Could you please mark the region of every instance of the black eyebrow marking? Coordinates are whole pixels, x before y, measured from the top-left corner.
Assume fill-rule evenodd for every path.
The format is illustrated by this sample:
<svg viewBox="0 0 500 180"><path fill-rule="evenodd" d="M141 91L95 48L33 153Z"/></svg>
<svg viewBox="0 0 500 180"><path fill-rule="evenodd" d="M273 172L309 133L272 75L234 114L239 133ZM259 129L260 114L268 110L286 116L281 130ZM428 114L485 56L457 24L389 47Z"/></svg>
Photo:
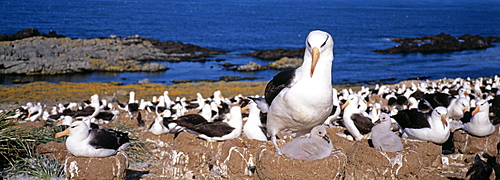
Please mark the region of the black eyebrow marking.
<svg viewBox="0 0 500 180"><path fill-rule="evenodd" d="M327 36L327 38L323 44L322 43L321 47L325 46L329 38L329 36Z"/></svg>
<svg viewBox="0 0 500 180"><path fill-rule="evenodd" d="M310 41L307 41L307 45L310 47L311 47L310 43L308 42Z"/></svg>

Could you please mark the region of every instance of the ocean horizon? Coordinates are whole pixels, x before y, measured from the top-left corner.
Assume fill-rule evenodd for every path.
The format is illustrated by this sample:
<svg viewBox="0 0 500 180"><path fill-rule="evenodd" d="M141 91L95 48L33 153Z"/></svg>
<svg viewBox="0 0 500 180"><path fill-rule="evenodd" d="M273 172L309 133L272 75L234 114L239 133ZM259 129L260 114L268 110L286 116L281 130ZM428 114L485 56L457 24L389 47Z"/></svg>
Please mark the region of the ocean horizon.
<svg viewBox="0 0 500 180"><path fill-rule="evenodd" d="M147 78L154 83L173 84L172 80L185 80L218 79L222 76L234 76L264 81L269 80L280 71L268 70L253 72L242 72L226 70L222 65L226 62L238 65L254 62L264 65L269 61L238 55L242 53L280 48L297 49L305 46L305 38L310 31L320 29L330 33L335 41L335 58L332 70L332 84L376 82L393 83L409 79L422 78L426 79L491 77L500 74L500 48L496 42L493 47L487 49L431 54L414 53L402 54L380 54L371 51L389 48L398 45L390 39L400 37L404 38L419 37L446 33L456 37L466 34L486 36L500 36L500 1L488 0L475 2L463 0L425 1L402 0L398 1L386 0L331 1L327 0L314 1L292 0L247 1L233 0L209 1L196 0L188 1L169 1L153 0L137 1L119 0L57 1L53 0L43 1L30 0L24 1L7 0L0 2L0 34L13 34L24 28L37 28L42 34L54 30L59 34L72 38L89 38L106 37L113 35L124 37L137 35L164 41L170 40L193 44L209 49L229 52L212 57L206 62L160 62L170 67L168 71L156 73L128 72L123 73L99 72L63 75L39 76L1 75L0 84L9 85L17 78L23 81L76 82L102 82L115 81L129 84ZM215 59L226 59L223 61L215 61Z"/></svg>

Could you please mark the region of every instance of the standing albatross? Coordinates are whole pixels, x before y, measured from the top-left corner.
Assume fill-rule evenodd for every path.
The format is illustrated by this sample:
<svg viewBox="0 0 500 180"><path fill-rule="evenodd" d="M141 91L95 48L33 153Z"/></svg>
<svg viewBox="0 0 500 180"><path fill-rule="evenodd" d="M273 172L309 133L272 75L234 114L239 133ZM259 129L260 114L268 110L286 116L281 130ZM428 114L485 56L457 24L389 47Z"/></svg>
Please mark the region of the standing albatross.
<svg viewBox="0 0 500 180"><path fill-rule="evenodd" d="M331 113L333 105L332 104L333 93L331 82L331 74L332 62L334 58L333 50L334 42L330 34L317 30L309 33L306 40L306 45L303 64L298 69L280 72L266 85L265 94L266 101L269 106L267 125L268 135L278 154L282 154L277 146L276 141L276 135L282 130L287 129L294 132L297 132L296 137L309 133L313 127L322 124Z"/></svg>

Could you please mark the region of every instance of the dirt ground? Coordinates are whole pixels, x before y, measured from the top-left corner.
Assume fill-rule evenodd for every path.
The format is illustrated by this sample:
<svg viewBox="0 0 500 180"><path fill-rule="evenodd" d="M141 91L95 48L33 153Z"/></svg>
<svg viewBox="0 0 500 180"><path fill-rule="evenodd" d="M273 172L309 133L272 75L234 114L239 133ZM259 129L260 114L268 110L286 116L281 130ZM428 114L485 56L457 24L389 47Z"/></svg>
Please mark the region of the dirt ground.
<svg viewBox="0 0 500 180"><path fill-rule="evenodd" d="M194 135L184 132L175 137L171 134L155 135L147 132L147 128L154 120L155 114L145 111L141 114L146 122L146 127L137 127L136 122L131 120L126 112L122 111L114 123L130 125L136 127L129 131L136 141L142 142L147 152L142 158L141 162L129 162L127 172L127 179L448 179L452 178L463 179L472 162L475 155L485 152L493 156L497 156L496 147L499 137L498 129L493 135L483 138L473 137L458 131L454 133L456 152L450 155L441 155L441 146L432 143L403 141L405 150L398 152L384 152L378 151L370 147L370 140L352 141L335 135L346 130L342 127L327 128L328 135L333 142L334 148L332 155L324 159L309 161L295 160L282 156L276 155L271 143L247 139L243 134L238 138L222 142L208 142L198 138ZM138 99L150 100L152 96L161 96L167 89L171 98L182 97L189 99L194 99L198 91L205 97L209 97L216 90L221 90L225 97L231 97L240 94L245 96L256 95L262 95L266 82L234 82L200 83L171 85L149 84L136 84L123 86L115 83L56 83L37 82L24 85L0 86L0 109L16 108L29 102L40 102L48 106L52 106L58 103L79 102L87 99L93 94L98 94L102 97L115 95L122 102L127 102L129 91L135 91ZM68 156L63 144L59 144L57 148L44 152L62 160ZM292 140L292 136L282 136L277 142L281 145Z"/></svg>

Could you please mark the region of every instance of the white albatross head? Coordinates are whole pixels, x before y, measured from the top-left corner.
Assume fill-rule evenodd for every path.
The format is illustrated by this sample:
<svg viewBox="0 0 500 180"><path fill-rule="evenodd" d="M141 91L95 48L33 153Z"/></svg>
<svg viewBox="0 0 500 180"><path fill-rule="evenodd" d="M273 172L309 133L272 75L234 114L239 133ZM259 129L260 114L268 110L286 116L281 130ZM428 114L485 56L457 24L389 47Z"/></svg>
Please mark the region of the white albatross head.
<svg viewBox="0 0 500 180"><path fill-rule="evenodd" d="M316 31L311 31L307 37L306 42L306 46L304 58L304 65L310 65L310 76L312 77L316 68L317 63L321 60L322 61L333 61L333 52L334 42L330 34L319 30L314 30Z"/></svg>

